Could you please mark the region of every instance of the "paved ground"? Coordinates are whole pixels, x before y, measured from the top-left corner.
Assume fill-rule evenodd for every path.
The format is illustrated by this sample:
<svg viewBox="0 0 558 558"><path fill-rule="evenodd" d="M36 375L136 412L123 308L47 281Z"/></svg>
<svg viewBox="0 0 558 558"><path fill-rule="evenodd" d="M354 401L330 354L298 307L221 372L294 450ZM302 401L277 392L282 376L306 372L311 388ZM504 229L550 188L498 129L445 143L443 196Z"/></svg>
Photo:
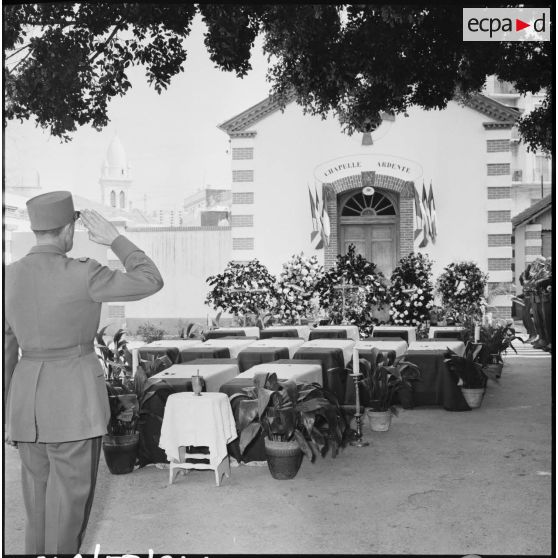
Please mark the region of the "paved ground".
<svg viewBox="0 0 558 558"><path fill-rule="evenodd" d="M194 471L168 487L168 471L150 467L122 476L110 475L102 457L98 488L82 552L91 554L100 543L100 554L147 554L149 550L177 555L189 553L246 553L487 554L551 554L552 496L551 359L545 352L524 350L520 356L507 358L500 385L490 384L481 409L456 414L437 408L420 408L401 412L387 433L373 433L367 428L364 437L372 444L366 448L347 447L334 461L328 457L313 464L305 460L294 481L273 481L266 467L233 467L231 477L216 488L212 471ZM17 450L5 449L5 553L22 553L24 517L19 485L19 460Z"/></svg>

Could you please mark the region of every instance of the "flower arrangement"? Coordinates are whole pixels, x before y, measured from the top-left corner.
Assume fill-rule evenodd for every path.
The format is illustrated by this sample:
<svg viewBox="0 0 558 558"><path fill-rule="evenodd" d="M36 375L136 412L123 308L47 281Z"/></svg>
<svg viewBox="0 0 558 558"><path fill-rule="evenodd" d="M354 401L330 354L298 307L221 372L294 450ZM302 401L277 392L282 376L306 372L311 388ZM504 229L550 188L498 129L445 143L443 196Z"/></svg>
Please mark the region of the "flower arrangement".
<svg viewBox="0 0 558 558"><path fill-rule="evenodd" d="M277 316L282 323L293 324L299 323L301 319L315 313L316 303L315 291L317 283L322 279L324 271L316 256L306 258L302 253L298 255L293 255L290 260L283 264L283 269L278 279L277 286L278 295Z"/></svg>
<svg viewBox="0 0 558 558"><path fill-rule="evenodd" d="M488 278L487 274L481 271L479 267L473 262L454 262L445 267L437 282L436 288L441 297L443 306L446 310L446 316L460 323L468 322L481 319L483 310L486 304L484 296Z"/></svg>
<svg viewBox="0 0 558 558"><path fill-rule="evenodd" d="M221 308L222 310L242 319L244 325L250 315L258 317L276 307L277 301L276 280L269 272L266 267L256 259L244 264L231 261L227 265L223 273L208 277L206 281L212 288L204 301L215 309Z"/></svg>
<svg viewBox="0 0 558 558"><path fill-rule="evenodd" d="M330 322L336 324L346 323L357 325L362 336L366 337L370 335L375 321L371 313L377 308L381 308L386 301L387 297L386 279L382 273L377 269L375 264L367 260L355 251L355 246L350 244L346 255L338 255L336 262L332 268L326 272L316 286L320 306L327 311Z"/></svg>
<svg viewBox="0 0 558 558"><path fill-rule="evenodd" d="M399 264L394 270L391 276L391 284L389 290L390 307L389 311L392 323L399 325L417 326L428 321L430 314L429 309L434 306L433 297L433 287L431 279L432 262L427 256L420 253L411 253L407 256L400 259Z"/></svg>

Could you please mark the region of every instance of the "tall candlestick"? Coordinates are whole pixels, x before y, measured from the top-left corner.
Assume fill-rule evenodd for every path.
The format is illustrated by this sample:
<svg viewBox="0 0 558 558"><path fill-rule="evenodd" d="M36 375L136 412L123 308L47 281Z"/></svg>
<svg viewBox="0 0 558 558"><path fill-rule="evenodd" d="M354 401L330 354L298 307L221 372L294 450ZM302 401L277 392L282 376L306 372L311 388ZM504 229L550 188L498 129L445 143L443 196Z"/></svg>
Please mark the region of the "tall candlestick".
<svg viewBox="0 0 558 558"><path fill-rule="evenodd" d="M360 374L359 367L359 355L358 351L355 347L353 350L353 374Z"/></svg>

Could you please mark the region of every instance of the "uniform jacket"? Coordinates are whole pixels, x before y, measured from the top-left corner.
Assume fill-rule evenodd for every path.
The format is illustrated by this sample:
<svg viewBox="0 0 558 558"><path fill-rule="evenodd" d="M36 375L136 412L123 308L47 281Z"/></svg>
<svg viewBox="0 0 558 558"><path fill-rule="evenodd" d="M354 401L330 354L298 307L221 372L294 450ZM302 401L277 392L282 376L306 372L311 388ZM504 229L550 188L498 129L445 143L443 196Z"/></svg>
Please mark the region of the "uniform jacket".
<svg viewBox="0 0 558 558"><path fill-rule="evenodd" d="M110 247L124 265L126 272L111 269L92 259L84 258L76 259L68 258L62 250L52 245L40 245L33 247L27 255L5 268L4 372L6 403L6 427L11 440L25 442L61 442L79 440L106 434L110 413L103 369L95 352L90 349L98 329L102 302L139 300L159 291L163 285L161 275L152 260L128 239L120 234ZM65 355L61 360L55 350L80 346L82 348L68 357L68 351L58 351ZM19 356L19 347L23 356Z"/></svg>

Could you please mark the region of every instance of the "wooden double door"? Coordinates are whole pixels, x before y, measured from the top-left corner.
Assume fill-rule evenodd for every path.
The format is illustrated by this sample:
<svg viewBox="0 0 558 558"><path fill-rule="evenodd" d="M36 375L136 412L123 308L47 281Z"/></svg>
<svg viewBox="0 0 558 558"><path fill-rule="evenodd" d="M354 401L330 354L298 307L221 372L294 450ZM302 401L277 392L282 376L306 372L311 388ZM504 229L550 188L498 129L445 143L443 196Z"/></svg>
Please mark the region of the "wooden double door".
<svg viewBox="0 0 558 558"><path fill-rule="evenodd" d="M355 245L356 253L360 254L368 260L376 264L378 269L383 272L388 280L398 260L398 229L395 217L360 217L358 218L341 218L340 229L340 250L343 255L347 253L350 243Z"/></svg>

